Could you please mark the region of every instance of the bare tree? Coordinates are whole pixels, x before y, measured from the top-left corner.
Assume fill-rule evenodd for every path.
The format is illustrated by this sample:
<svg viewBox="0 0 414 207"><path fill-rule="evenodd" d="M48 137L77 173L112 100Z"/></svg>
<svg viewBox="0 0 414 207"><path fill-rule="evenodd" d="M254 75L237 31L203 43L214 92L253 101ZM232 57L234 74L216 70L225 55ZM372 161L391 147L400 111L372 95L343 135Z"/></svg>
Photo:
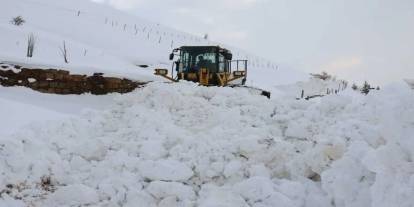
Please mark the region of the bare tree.
<svg viewBox="0 0 414 207"><path fill-rule="evenodd" d="M67 59L68 55L65 41L63 41L63 47L64 48L60 47L60 51L62 56L64 59L65 63L69 63L68 61L68 57Z"/></svg>
<svg viewBox="0 0 414 207"><path fill-rule="evenodd" d="M35 41L36 43L34 35L31 33L28 38L27 51L27 57L31 57L29 58L33 57L33 53L35 46Z"/></svg>
<svg viewBox="0 0 414 207"><path fill-rule="evenodd" d="M15 17L9 22L14 25L19 26L25 23L25 20L21 17L23 16L19 16Z"/></svg>

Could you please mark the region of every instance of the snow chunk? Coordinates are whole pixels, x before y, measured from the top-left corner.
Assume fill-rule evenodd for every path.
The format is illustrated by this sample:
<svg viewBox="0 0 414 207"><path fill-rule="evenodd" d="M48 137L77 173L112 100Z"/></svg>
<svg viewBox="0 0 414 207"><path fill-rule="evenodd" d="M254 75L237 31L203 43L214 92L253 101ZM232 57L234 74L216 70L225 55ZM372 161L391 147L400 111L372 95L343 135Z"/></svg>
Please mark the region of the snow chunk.
<svg viewBox="0 0 414 207"><path fill-rule="evenodd" d="M271 177L270 174L271 174L269 170L265 165L261 163L261 164L254 165L250 167L249 172L250 176L253 177L265 177L269 178Z"/></svg>
<svg viewBox="0 0 414 207"><path fill-rule="evenodd" d="M33 83L37 81L36 79L32 78L28 78L29 83Z"/></svg>
<svg viewBox="0 0 414 207"><path fill-rule="evenodd" d="M273 207L295 207L299 205L294 205L292 201L286 196L281 193L277 192L273 193L269 196L269 197L264 200L262 205L260 206Z"/></svg>
<svg viewBox="0 0 414 207"><path fill-rule="evenodd" d="M141 206L150 207L157 207L156 201L152 196L148 194L143 191L136 193L132 193L128 194L127 198L127 202L122 206L127 207L136 207L137 205Z"/></svg>
<svg viewBox="0 0 414 207"><path fill-rule="evenodd" d="M306 140L307 139L312 135L308 128L307 127L308 124L303 123L300 121L296 121L290 123L286 131L286 136L290 138L302 139Z"/></svg>
<svg viewBox="0 0 414 207"><path fill-rule="evenodd" d="M76 185L71 185L62 187L60 188L50 196L46 202L51 206L61 206L65 205L74 206L88 205L96 203L99 201L99 197L96 191L96 190L93 189L87 186L80 184L74 184Z"/></svg>
<svg viewBox="0 0 414 207"><path fill-rule="evenodd" d="M159 202L158 207L192 207L194 206L193 201L183 200L181 200L174 196L169 197L165 198Z"/></svg>
<svg viewBox="0 0 414 207"><path fill-rule="evenodd" d="M210 185L204 185L201 190L199 194L200 194L200 198L198 202L198 206L203 207L247 207L249 206L241 196L231 190L231 189L223 187L218 187Z"/></svg>
<svg viewBox="0 0 414 207"><path fill-rule="evenodd" d="M193 176L193 171L183 163L175 160L161 160L157 161L144 161L138 164L138 168L142 175L142 176L151 180L175 181L184 181L188 179Z"/></svg>
<svg viewBox="0 0 414 207"><path fill-rule="evenodd" d="M163 142L159 141L144 141L140 149L140 157L144 158L145 159L153 160L158 159L166 155L167 153L167 152L163 146Z"/></svg>
<svg viewBox="0 0 414 207"><path fill-rule="evenodd" d="M102 160L105 156L107 152L107 150L103 143L95 140L86 140L86 141L78 143L76 147L73 149L75 153L79 155L83 158L88 161L98 161Z"/></svg>
<svg viewBox="0 0 414 207"><path fill-rule="evenodd" d="M230 177L236 175L240 175L242 166L242 164L241 162L237 160L234 160L230 162L225 166L223 174L225 175L223 176Z"/></svg>
<svg viewBox="0 0 414 207"><path fill-rule="evenodd" d="M148 187L146 189L150 194L159 199L161 199L173 196L176 197L181 200L194 200L195 198L195 194L192 188L181 183L173 182L155 181L150 183Z"/></svg>
<svg viewBox="0 0 414 207"><path fill-rule="evenodd" d="M26 207L27 205L23 202L20 200L16 200L12 198L8 195L4 193L0 198L0 206L3 207Z"/></svg>
<svg viewBox="0 0 414 207"><path fill-rule="evenodd" d="M233 190L238 193L246 199L247 199L254 202L257 201L262 200L270 196L274 193L274 185L270 179L269 178L259 177L252 177L233 186Z"/></svg>

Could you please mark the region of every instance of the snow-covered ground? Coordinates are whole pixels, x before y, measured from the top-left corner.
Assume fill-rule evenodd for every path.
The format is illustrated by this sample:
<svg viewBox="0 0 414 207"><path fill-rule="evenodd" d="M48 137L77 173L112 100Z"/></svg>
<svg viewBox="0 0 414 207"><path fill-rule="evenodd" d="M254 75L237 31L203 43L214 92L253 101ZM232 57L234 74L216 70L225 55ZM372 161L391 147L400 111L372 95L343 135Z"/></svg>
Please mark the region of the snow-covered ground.
<svg viewBox="0 0 414 207"><path fill-rule="evenodd" d="M46 94L41 93L22 87L0 87L0 136L13 133L19 130L23 126L31 124L33 122L41 122L61 119L80 115L83 111L92 109L97 110L103 110L113 104L115 97L120 96L117 94L113 94L105 96L77 95L66 95L66 96Z"/></svg>
<svg viewBox="0 0 414 207"><path fill-rule="evenodd" d="M327 89L335 90L341 88L340 82L309 79L308 75L283 66L279 66L232 47L235 58L250 59L248 84L271 91L273 97L269 99L242 88L199 87L192 83L167 84L152 74L155 67L169 67L168 55L173 47L184 45L214 45L218 44L145 20L84 0L2 0L0 16L0 62L8 62L43 68L63 68L76 73L89 74L102 71L107 75L154 81L147 86L126 95L112 94L107 96L77 95L63 96L37 93L26 88L0 88L0 207L41 206L136 206L149 207L154 206L251 207L414 207L414 196L414 92L405 83L391 85L365 95L349 89L336 94L309 100L296 100L304 89L305 96L326 93ZM36 46L33 58L25 58L26 40L32 32L36 38ZM59 51L64 40L69 50L69 64L64 63ZM11 18L19 15L27 21L24 25L18 27L10 24ZM144 69L137 65L150 65Z"/></svg>
<svg viewBox="0 0 414 207"><path fill-rule="evenodd" d="M235 206L267 206L271 207L302 206L318 207L329 206L385 206L411 207L414 203L414 136L414 107L414 93L405 85L399 85L372 92L365 96L350 90L343 93L309 101L299 101L292 99L267 99L263 96L253 95L245 89L199 87L191 83L169 84L153 83L128 95L117 97L113 105L102 111L84 111L82 116L48 123L36 123L11 136L1 138L0 185L3 189L1 204L5 206L154 206ZM40 184L45 179L50 177L50 184Z"/></svg>

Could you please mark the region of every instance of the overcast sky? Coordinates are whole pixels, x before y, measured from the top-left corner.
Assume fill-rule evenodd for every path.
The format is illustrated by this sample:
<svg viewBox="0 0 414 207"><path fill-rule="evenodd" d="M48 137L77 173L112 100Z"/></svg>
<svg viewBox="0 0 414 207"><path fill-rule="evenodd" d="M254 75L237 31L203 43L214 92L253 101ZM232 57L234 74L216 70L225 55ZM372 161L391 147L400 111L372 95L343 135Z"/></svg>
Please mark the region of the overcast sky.
<svg viewBox="0 0 414 207"><path fill-rule="evenodd" d="M211 40L222 42L241 48L279 63L309 72L318 72L324 70L335 74L342 78L358 81L367 80L376 84L381 84L405 78L414 78L414 0L203 0L94 0L106 3L135 15L184 31L197 35L209 34Z"/></svg>

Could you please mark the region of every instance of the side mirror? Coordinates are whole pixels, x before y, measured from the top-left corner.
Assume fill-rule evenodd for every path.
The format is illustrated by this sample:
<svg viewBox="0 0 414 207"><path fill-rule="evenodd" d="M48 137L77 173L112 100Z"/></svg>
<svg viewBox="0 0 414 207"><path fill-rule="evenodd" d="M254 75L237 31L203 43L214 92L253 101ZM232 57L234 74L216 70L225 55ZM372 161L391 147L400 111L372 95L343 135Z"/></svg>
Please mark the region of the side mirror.
<svg viewBox="0 0 414 207"><path fill-rule="evenodd" d="M232 60L232 54L231 53L227 53L225 56L226 59L228 60Z"/></svg>
<svg viewBox="0 0 414 207"><path fill-rule="evenodd" d="M172 60L174 59L174 54L172 52L169 56L169 59Z"/></svg>

